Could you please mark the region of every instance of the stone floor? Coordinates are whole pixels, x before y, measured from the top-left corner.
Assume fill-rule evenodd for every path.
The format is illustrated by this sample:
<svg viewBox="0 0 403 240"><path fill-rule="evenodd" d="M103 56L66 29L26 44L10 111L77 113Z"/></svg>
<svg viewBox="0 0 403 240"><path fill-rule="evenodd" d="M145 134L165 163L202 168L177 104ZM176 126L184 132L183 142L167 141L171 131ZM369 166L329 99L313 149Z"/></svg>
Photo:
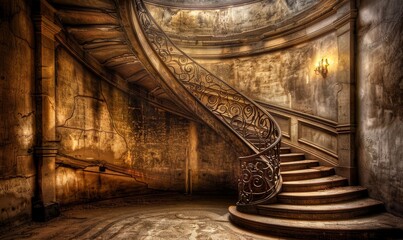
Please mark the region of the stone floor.
<svg viewBox="0 0 403 240"><path fill-rule="evenodd" d="M72 206L63 210L61 216L46 223L32 223L20 227L0 236L1 240L20 239L115 239L167 240L171 239L226 240L246 240L283 239L275 237L269 237L244 231L232 225L228 219L228 206L233 205L236 198L232 196L227 197L207 196L186 196L181 194L165 193L156 193L146 196L136 196L118 199L108 200L85 204Z"/></svg>

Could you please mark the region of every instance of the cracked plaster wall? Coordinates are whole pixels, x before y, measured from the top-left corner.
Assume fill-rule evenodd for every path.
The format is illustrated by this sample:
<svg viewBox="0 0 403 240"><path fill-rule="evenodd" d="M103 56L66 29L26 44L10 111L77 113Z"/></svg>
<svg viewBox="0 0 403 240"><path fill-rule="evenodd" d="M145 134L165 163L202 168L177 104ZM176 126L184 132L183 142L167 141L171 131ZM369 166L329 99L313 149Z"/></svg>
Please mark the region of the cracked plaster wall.
<svg viewBox="0 0 403 240"><path fill-rule="evenodd" d="M31 204L35 174L32 155L29 150L33 145L34 137L34 105L32 99L34 88L34 38L33 25L31 21L31 10L30 1L16 0L14 1L0 1L0 120L0 229L11 227L16 224L30 220Z"/></svg>
<svg viewBox="0 0 403 240"><path fill-rule="evenodd" d="M403 90L403 6L400 0L383 1L367 0L359 3L358 33L358 59L357 63L358 75L358 100L359 104L358 117L358 159L361 184L369 188L370 196L384 201L388 210L403 217Z"/></svg>
<svg viewBox="0 0 403 240"><path fill-rule="evenodd" d="M104 81L89 71L62 48L58 48L56 61L57 79L56 101L57 105L57 134L60 141L59 154L64 157L70 157L87 161L100 161L133 170L139 175L137 182L122 178L118 179L111 177L107 178L100 173L90 173L86 170L57 167L57 184L58 200L64 203L68 203L106 198L113 196L120 192L126 194L131 186L134 192L139 191L142 182L148 183L148 187L156 189L184 191L187 170L192 167L194 183L193 190L212 190L236 187L235 168L232 161L236 161L236 155L225 141L209 128L201 124L192 123L188 120L158 109L144 101L133 97ZM197 138L197 144L192 150L190 144L191 138ZM196 132L194 137L190 132L191 125L195 125ZM190 156L196 156L194 163L189 163ZM190 151L197 152L192 155Z"/></svg>

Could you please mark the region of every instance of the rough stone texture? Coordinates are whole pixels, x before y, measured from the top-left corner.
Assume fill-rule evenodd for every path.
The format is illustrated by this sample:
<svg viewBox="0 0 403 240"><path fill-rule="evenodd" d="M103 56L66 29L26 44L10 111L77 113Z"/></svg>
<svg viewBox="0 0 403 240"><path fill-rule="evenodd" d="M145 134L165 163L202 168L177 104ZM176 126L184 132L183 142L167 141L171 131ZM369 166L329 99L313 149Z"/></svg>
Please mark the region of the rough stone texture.
<svg viewBox="0 0 403 240"><path fill-rule="evenodd" d="M336 71L338 62L337 37L335 33L332 33L310 42L279 51L248 57L226 59L215 62L200 59L199 62L208 69L222 79L251 98L267 103L284 107L303 112L328 119L337 121L337 96L339 89ZM320 75L316 75L314 69L321 58L327 58L329 62L329 73L325 79Z"/></svg>
<svg viewBox="0 0 403 240"><path fill-rule="evenodd" d="M136 171L141 177L137 183L133 181L133 188L138 187L141 182L147 183L150 188L159 189L184 191L189 167L198 175L199 170L217 171L212 175L201 174L199 184L212 191L226 187L235 188L233 165L230 159L236 162L236 156L227 143L209 128L201 125L195 135L212 136L213 140L202 138L199 142L195 162L207 159L209 163L207 167L199 168L199 164L192 166L186 165L192 151L189 144L190 138L190 121L158 109L144 101L132 97L106 82L89 71L62 48L58 48L57 53L57 105L57 133L60 140L59 154L64 157L68 157L88 161L96 161L111 164ZM112 190L120 185L127 186L130 180L115 179L103 180L101 185L94 180L101 177L97 175L93 176L86 175L80 170L69 170L61 167L57 172L57 185L58 199L63 202L76 202L80 199L90 200L113 196ZM84 179L82 184L79 179Z"/></svg>
<svg viewBox="0 0 403 240"><path fill-rule="evenodd" d="M17 0L15 1L0 1L0 120L0 227L10 227L14 224L29 220L31 208L31 198L33 195L34 178L35 174L32 155L30 149L32 148L34 139L34 108L32 100L34 76L34 40L33 25L30 18L31 13L30 1Z"/></svg>
<svg viewBox="0 0 403 240"><path fill-rule="evenodd" d="M317 0L300 1L290 0L266 0L250 4L226 8L207 10L183 9L171 7L164 7L148 4L147 6L153 16L166 33L173 36L185 38L188 36L197 35L224 36L236 34L276 24L317 3ZM177 30L182 34L177 35ZM195 2L203 2L199 0Z"/></svg>
<svg viewBox="0 0 403 240"><path fill-rule="evenodd" d="M358 71L359 128L358 135L358 154L360 177L361 184L369 188L370 196L384 201L388 210L396 214L403 216L403 163L403 85L403 54L402 50L403 42L403 8L400 0L383 1L367 0L359 3L358 40L358 48L359 52L357 65Z"/></svg>
<svg viewBox="0 0 403 240"><path fill-rule="evenodd" d="M216 190L214 191L224 191L229 189L236 190L237 186L238 172L240 168L240 161L238 160L238 156L235 151L231 149L230 145L224 141L221 137L216 134L213 134L211 129L205 125L199 124L197 128L199 146L198 147L198 153L200 165L199 180L202 183L197 190L202 191Z"/></svg>

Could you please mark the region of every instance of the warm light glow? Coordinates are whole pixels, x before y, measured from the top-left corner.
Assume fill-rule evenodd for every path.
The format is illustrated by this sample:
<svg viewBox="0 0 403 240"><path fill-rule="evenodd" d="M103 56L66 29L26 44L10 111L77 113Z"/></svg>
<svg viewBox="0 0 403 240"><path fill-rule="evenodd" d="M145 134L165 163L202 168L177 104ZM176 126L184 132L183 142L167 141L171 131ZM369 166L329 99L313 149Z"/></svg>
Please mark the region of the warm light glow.
<svg viewBox="0 0 403 240"><path fill-rule="evenodd" d="M314 70L316 75L317 75L321 74L323 78L326 78L328 72L328 68L329 64L327 59L323 59L323 57L318 63L316 66L316 68Z"/></svg>
<svg viewBox="0 0 403 240"><path fill-rule="evenodd" d="M72 151L76 150L79 146L79 140L76 140L74 135L69 135L69 139L71 144L71 147Z"/></svg>

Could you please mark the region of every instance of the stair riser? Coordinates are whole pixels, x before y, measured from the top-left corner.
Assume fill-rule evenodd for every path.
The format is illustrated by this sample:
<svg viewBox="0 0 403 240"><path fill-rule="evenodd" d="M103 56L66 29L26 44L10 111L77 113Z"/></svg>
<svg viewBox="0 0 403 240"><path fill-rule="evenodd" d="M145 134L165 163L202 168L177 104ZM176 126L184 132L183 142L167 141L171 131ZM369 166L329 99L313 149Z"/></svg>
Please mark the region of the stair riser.
<svg viewBox="0 0 403 240"><path fill-rule="evenodd" d="M278 201L278 203L286 204L301 205L308 205L327 204L336 203L344 201L357 200L355 199L366 197L368 192L364 191L359 191L361 192L354 192L338 196L334 196L330 195L325 197L318 198L310 197L300 198L288 196L279 196L277 197Z"/></svg>
<svg viewBox="0 0 403 240"><path fill-rule="evenodd" d="M334 175L334 169L327 171L310 172L306 173L290 174L282 174L283 181L291 181L302 180L318 178L325 177L329 176Z"/></svg>
<svg viewBox="0 0 403 240"><path fill-rule="evenodd" d="M280 150L280 154L286 154L291 153L291 150L288 148L281 148Z"/></svg>
<svg viewBox="0 0 403 240"><path fill-rule="evenodd" d="M284 182L282 188L283 192L298 192L315 191L327 189L335 187L346 186L347 184L347 180L345 179L341 179L343 180L338 180L330 182L326 182L322 183L305 185L300 185L286 184L288 183Z"/></svg>
<svg viewBox="0 0 403 240"><path fill-rule="evenodd" d="M293 155L291 156L280 156L280 161L283 162L289 162L303 160L305 159L305 156L303 155Z"/></svg>
<svg viewBox="0 0 403 240"><path fill-rule="evenodd" d="M314 162L310 163L305 163L290 165L280 165L281 171L288 171L297 170L306 169L310 167L315 167L319 165L319 163L317 162Z"/></svg>
<svg viewBox="0 0 403 240"><path fill-rule="evenodd" d="M361 208L351 209L340 211L314 212L299 210L292 211L288 210L276 209L266 209L258 208L258 214L273 217L290 219L307 220L337 220L348 219L365 215L371 213L377 213L383 210L383 204L373 205L366 207Z"/></svg>

